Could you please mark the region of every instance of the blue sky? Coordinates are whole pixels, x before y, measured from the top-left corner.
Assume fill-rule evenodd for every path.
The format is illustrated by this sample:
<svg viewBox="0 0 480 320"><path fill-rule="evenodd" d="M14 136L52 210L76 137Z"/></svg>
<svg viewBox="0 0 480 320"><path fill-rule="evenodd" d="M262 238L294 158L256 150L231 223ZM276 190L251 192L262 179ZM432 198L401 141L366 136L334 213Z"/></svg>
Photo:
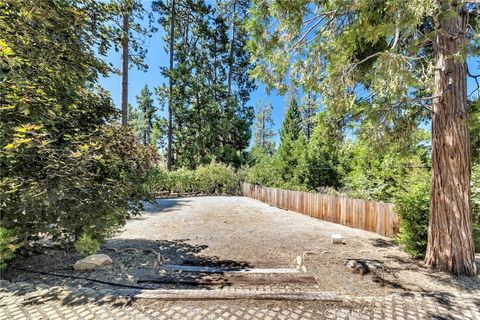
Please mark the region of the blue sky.
<svg viewBox="0 0 480 320"><path fill-rule="evenodd" d="M155 87L168 82L160 73L160 67L167 67L169 64L169 56L164 50L164 42L162 38L165 32L159 27L159 31L154 34L148 41L147 45L148 51L145 62L149 66L148 71L144 72L138 70L134 67L130 69L129 78L129 102L134 105L136 104L136 95L138 95L146 83L152 91ZM285 97L278 95L273 89L268 95L260 82L258 88L251 94L250 105L256 106L260 99L263 103L268 101L272 102L273 110L272 114L276 130L280 127L283 118ZM121 79L119 75L112 74L107 78L101 78L100 83L105 89L109 90L116 105L120 107L121 95ZM107 61L111 63L118 69L121 64L121 53L111 50L108 55ZM151 1L145 0L144 5L147 10L151 9L150 5ZM206 0L207 3L214 2ZM158 114L163 114L160 110ZM158 107L158 100L156 102Z"/></svg>
<svg viewBox="0 0 480 320"><path fill-rule="evenodd" d="M136 95L138 95L146 83L152 89L167 82L160 72L160 67L167 67L170 59L164 50L163 31L160 27L159 31L147 40L148 53L146 57L145 62L149 67L147 72L139 71L134 67L130 69L129 78L129 102L134 105L136 104ZM272 114L275 125L275 129L278 130L282 122L287 96L281 96L274 90L267 93L264 86L260 82L257 89L251 94L250 105L256 106L260 100L264 103L268 101L272 102L273 110ZM107 78L101 78L100 83L105 89L109 90L116 105L120 107L121 92L120 94L121 80L119 75L112 74ZM120 67L121 56L120 52L116 52L112 50L108 53L107 61L113 64L116 68ZM475 74L479 74L480 70L477 56L468 60L468 64L471 71ZM470 77L468 80L468 93L475 89L475 82ZM150 10L150 0L144 0L145 9ZM206 0L207 4L213 2L212 0ZM160 116L166 112L159 111ZM159 108L158 101L155 101Z"/></svg>

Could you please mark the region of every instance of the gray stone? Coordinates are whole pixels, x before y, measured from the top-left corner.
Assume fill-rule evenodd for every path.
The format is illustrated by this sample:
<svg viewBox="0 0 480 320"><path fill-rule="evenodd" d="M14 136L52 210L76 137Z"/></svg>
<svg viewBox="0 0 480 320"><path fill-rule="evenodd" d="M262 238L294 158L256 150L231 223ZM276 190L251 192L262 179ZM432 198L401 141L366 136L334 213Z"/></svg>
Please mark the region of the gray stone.
<svg viewBox="0 0 480 320"><path fill-rule="evenodd" d="M73 267L74 269L79 271L90 270L94 270L106 265L112 264L112 260L108 255L102 254L96 254L85 257L84 259L79 260L75 263Z"/></svg>

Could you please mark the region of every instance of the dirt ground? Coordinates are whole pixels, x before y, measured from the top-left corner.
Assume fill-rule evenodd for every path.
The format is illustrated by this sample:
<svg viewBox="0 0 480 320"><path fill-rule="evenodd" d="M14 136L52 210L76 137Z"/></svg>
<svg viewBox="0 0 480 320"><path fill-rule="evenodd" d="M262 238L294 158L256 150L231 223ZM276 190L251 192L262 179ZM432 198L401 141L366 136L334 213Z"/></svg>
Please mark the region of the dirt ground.
<svg viewBox="0 0 480 320"><path fill-rule="evenodd" d="M220 196L207 197L164 199L158 200L156 204L147 204L142 215L129 221L123 231L103 245L101 251L110 255L115 262L111 265L92 272L74 272L70 266L80 257L74 253L64 253L52 250L44 254L16 260L11 268L1 276L12 281L46 282L57 285L72 284L96 288L110 285L82 279L86 278L126 285L139 286L136 280L143 275L161 274L161 264L190 264L224 266L232 268L288 268L296 266L295 260L300 256L308 274L316 279L315 289L351 295L366 296L413 292L432 293L480 293L480 278L455 277L424 268L419 261L411 259L396 246L391 239L372 233L327 222L294 212L278 209L249 198ZM350 258L365 262L371 269L366 275L355 274L345 264ZM331 244L331 233L339 233L345 238L344 244ZM142 283L142 287L151 288L179 286ZM25 270L55 273L55 276L30 272Z"/></svg>

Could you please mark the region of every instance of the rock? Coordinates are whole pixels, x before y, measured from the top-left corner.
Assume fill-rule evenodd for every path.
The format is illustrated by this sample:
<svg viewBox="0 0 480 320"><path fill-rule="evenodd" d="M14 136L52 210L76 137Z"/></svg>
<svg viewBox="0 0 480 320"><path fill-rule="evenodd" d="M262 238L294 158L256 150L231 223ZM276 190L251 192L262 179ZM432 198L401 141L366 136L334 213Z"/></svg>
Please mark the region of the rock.
<svg viewBox="0 0 480 320"><path fill-rule="evenodd" d="M366 266L367 265L364 265L359 263L359 265L358 263L354 269L354 272L359 274L363 275L369 272Z"/></svg>
<svg viewBox="0 0 480 320"><path fill-rule="evenodd" d="M94 270L106 265L112 264L112 260L108 255L102 254L96 254L85 257L84 259L83 259L76 261L73 267L75 271L76 270L79 271L90 270Z"/></svg>
<svg viewBox="0 0 480 320"><path fill-rule="evenodd" d="M368 267L363 261L353 260L349 260L346 262L346 266L353 270L352 271L352 272L363 275L369 272L369 268Z"/></svg>
<svg viewBox="0 0 480 320"><path fill-rule="evenodd" d="M331 235L332 243L335 244L343 244L343 239L341 234L333 234Z"/></svg>

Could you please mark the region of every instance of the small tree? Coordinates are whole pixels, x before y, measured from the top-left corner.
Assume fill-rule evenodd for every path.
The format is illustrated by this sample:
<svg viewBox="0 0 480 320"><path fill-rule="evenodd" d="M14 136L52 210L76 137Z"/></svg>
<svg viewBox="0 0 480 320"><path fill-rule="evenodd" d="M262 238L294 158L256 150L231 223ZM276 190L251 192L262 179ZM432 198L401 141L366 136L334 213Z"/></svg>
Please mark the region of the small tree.
<svg viewBox="0 0 480 320"><path fill-rule="evenodd" d="M280 144L276 156L276 163L282 176L283 181L296 185L302 185L303 183L300 173L299 167L306 153L306 142L302 130L302 119L300 109L296 101L295 97L291 97L280 131Z"/></svg>
<svg viewBox="0 0 480 320"><path fill-rule="evenodd" d="M253 147L259 147L265 152L271 155L274 151L275 147L275 143L273 140L275 136L275 133L273 129L274 124L272 117L272 106L270 102L263 104L260 101L257 107L257 112L256 119L254 125L254 138Z"/></svg>

